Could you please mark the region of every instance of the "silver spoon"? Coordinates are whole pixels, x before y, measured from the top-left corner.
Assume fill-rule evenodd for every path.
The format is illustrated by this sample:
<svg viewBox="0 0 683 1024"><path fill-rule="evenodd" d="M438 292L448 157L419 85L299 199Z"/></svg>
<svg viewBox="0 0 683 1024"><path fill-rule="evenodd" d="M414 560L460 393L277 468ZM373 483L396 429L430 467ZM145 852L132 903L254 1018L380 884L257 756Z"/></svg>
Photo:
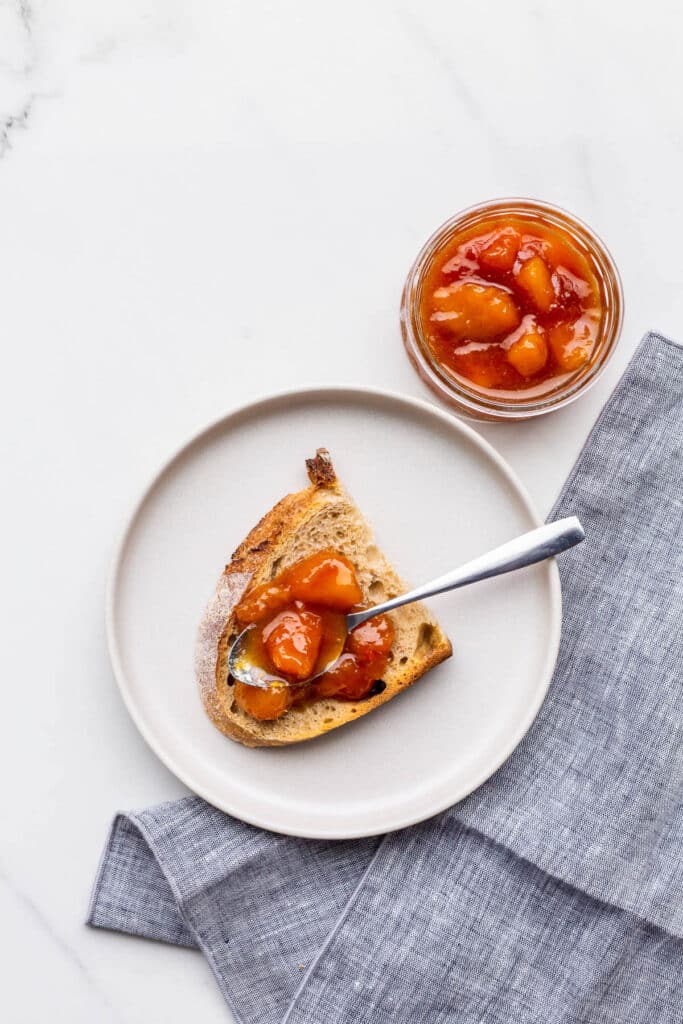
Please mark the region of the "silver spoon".
<svg viewBox="0 0 683 1024"><path fill-rule="evenodd" d="M577 517L571 516L554 522L528 532L480 556L460 567L432 581L371 608L346 615L346 633L340 642L338 652L309 682L329 669L342 652L346 636L352 630L373 617L405 605L465 586L469 584L528 566L558 554L580 543L586 535ZM266 689L273 685L286 685L285 681L249 660L246 641L248 633L256 627L250 624L235 640L230 650L228 663L230 675L241 682Z"/></svg>

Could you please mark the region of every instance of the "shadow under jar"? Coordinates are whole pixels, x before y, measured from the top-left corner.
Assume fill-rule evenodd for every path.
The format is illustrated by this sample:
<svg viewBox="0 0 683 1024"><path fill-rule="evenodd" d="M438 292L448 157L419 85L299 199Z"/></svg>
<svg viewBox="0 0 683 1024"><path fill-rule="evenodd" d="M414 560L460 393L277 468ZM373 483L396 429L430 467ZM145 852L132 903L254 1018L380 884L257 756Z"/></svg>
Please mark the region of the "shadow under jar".
<svg viewBox="0 0 683 1024"><path fill-rule="evenodd" d="M457 214L438 229L425 244L408 274L401 303L401 328L407 352L419 374L440 398L470 418L489 421L522 420L560 408L583 393L600 375L618 342L623 316L623 297L618 271L606 247L587 225L560 208L530 199L503 199L477 205Z"/></svg>

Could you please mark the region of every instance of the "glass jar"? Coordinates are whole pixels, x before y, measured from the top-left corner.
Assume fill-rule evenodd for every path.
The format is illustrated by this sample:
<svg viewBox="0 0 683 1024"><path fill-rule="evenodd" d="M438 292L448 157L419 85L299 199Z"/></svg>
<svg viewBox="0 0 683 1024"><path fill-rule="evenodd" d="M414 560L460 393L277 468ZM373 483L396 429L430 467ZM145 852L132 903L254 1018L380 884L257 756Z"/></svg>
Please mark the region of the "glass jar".
<svg viewBox="0 0 683 1024"><path fill-rule="evenodd" d="M419 375L440 398L459 412L473 419L485 421L516 421L541 415L568 404L589 388L601 374L617 344L623 320L623 293L618 271L604 243L587 225L566 211L546 203L530 199L510 198L482 203L460 212L443 224L427 241L418 255L406 279L401 304L401 329L406 350ZM508 217L529 221L531 231L535 222L546 229L558 228L570 238L572 244L588 262L597 282L601 311L601 319L590 357L579 369L541 386L515 391L488 390L447 369L434 356L427 341L420 312L425 275L444 248L456 236L494 218Z"/></svg>

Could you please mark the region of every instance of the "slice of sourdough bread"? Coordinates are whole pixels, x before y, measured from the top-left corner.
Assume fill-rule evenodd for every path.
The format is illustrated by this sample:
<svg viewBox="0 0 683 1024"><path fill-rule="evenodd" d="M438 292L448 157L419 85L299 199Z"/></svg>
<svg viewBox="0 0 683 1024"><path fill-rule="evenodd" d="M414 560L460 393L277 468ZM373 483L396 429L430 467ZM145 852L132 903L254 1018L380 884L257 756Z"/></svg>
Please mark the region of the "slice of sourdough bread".
<svg viewBox="0 0 683 1024"><path fill-rule="evenodd" d="M258 523L234 553L219 580L199 628L195 662L196 674L204 708L216 727L231 738L249 746L279 746L311 739L363 716L411 685L432 667L451 656L451 644L430 612L421 604L409 605L390 613L395 630L395 638L381 693L353 702L325 698L297 704L276 721L258 721L240 709L233 699L233 689L227 666L230 647L241 629L234 616L234 609L248 589L270 579L294 563L322 549L334 549L352 560L365 601L375 605L407 589L376 544L368 523L338 483L328 451L320 448L314 458L306 462L311 485L300 492L286 496Z"/></svg>

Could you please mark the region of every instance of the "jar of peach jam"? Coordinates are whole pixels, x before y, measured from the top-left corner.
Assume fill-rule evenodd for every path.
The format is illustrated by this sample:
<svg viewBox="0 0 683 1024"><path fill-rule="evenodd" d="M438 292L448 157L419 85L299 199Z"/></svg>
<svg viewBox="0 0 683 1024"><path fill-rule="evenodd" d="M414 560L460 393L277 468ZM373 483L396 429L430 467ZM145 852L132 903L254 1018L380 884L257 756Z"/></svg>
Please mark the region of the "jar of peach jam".
<svg viewBox="0 0 683 1024"><path fill-rule="evenodd" d="M623 316L623 295L618 271L605 245L589 227L562 209L531 199L504 199L481 204L461 212L441 226L424 245L408 275L402 296L401 325L406 350L418 373L439 397L470 418L489 421L522 420L562 407L583 393L600 375L618 342Z"/></svg>

